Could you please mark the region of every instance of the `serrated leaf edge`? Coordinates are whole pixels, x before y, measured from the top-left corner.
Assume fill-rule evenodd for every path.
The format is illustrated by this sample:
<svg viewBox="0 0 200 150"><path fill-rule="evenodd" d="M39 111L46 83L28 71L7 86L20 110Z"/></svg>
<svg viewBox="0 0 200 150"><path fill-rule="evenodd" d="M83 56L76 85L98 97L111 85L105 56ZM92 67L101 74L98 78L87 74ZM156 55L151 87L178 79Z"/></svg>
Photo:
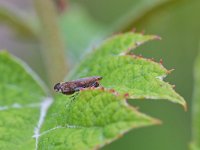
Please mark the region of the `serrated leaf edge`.
<svg viewBox="0 0 200 150"><path fill-rule="evenodd" d="M130 109L136 113L140 115L143 115L148 117L152 120L151 121L148 125L143 125L137 126L135 125L126 130L121 131L121 133L117 135L113 138L111 139L107 139L105 143L103 144L99 144L94 146L92 149L96 150L101 148L110 143L120 138L126 133L133 129L139 128L147 126L158 125L162 123L159 119L156 119L149 116L145 114L138 111L138 109L137 109L129 104L128 104L127 100L123 95L119 95L115 90L108 89L101 87L97 88L87 88L80 91L80 92L94 90L99 90L104 92L108 92L112 94L117 97L121 97L121 100L125 103L123 103L126 107ZM66 126L57 126L48 130L41 132L43 133L38 134L37 138L57 129L64 128L79 128L77 129L83 128L87 128L96 127L94 126L89 127L73 125L66 124ZM97 128L103 128L103 126L97 126ZM39 143L37 142L36 142L37 144Z"/></svg>

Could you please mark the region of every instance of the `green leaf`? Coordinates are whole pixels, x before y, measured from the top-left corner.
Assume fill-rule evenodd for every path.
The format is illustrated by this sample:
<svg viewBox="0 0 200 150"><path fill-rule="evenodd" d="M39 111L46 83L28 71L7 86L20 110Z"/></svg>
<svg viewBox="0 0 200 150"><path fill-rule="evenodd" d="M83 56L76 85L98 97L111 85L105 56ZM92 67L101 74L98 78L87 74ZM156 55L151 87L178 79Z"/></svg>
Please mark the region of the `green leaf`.
<svg viewBox="0 0 200 150"><path fill-rule="evenodd" d="M165 99L183 105L186 109L186 104L183 98L178 94L174 91L173 86L163 81L163 78L171 71L166 70L162 65L151 60L136 56L131 54L135 48L144 43L150 40L159 39L159 37L152 35L144 35L136 33L128 33L124 34L120 34L113 37L107 41L101 46L88 56L81 64L71 75L74 79L82 77L98 75L103 77L101 84L106 88L113 88L122 95L128 93L130 99Z"/></svg>
<svg viewBox="0 0 200 150"><path fill-rule="evenodd" d="M192 148L190 149L195 150L200 150L200 53L197 57L194 68L194 80L195 78L194 86L193 107L193 139Z"/></svg>
<svg viewBox="0 0 200 150"><path fill-rule="evenodd" d="M35 148L35 139L32 137L34 133L34 129L37 125L39 119L40 113L40 104L46 94L45 89L41 82L27 66L17 59L15 57L11 56L5 51L1 51L0 54L0 133L1 131L0 138L0 149L27 149L28 145L30 150Z"/></svg>
<svg viewBox="0 0 200 150"><path fill-rule="evenodd" d="M26 149L28 145L30 149L65 149L72 150L97 149L115 140L131 129L160 123L159 121L152 118L139 112L134 108L128 105L125 99L146 98L164 98L174 102L179 103L185 106L185 100L173 90L172 86L164 82L162 78L167 75L168 71L160 64L147 59L136 56L132 54L134 48L149 40L158 39L158 36L145 35L133 33L127 33L114 36L88 56L72 74L74 78L93 75L99 75L104 77L101 83L106 88L89 89L79 92L78 95L73 95L75 98L60 94L56 96L53 104L48 111L52 99L43 100L46 95L45 89L41 85L37 83L39 81L32 72L28 71L27 67L21 62L5 52L0 52L0 72L4 72L0 75L2 81L0 83L1 95L0 100L1 104L0 111L1 137L1 149L13 149L14 145L18 145L17 149ZM33 133L36 140L32 137Z"/></svg>
<svg viewBox="0 0 200 150"><path fill-rule="evenodd" d="M144 42L159 38L156 36L152 36L133 33L128 33L124 34L118 35L110 39L88 56L81 64L71 75L75 79L81 77L98 75L103 76L102 84L106 89L102 88L98 89L90 89L82 91L75 97L75 100L64 95L56 96L56 100L48 112L45 123L42 127L38 145L39 149L93 149L101 147L110 142L116 139L132 128L155 124L159 122L158 121L138 112L127 104L125 99L130 98L152 98L156 99L163 98L179 103L185 106L185 101L173 90L172 86L162 81L162 78L167 75L168 71L160 64L131 54L132 50ZM112 88L116 89L116 91L111 89Z"/></svg>
<svg viewBox="0 0 200 150"><path fill-rule="evenodd" d="M53 148L64 149L87 149L101 147L119 137L124 133L133 128L156 124L158 121L138 112L138 111L128 105L124 97L116 95L111 91L101 89L91 90L89 89L80 93L74 101L64 95L59 95L49 111L45 123L42 128L42 132L40 134L40 129L44 120L45 114L51 102L49 99L41 103L45 95L46 95L45 88L37 82L41 82L27 66L14 57L3 51L0 54L0 71L4 73L0 74L1 80L0 84L1 94L0 101L1 102L0 109L0 128L1 134L0 149L26 149L28 145L30 149L49 149ZM36 140L34 139L33 135L35 136ZM77 142L79 144L73 144Z"/></svg>
<svg viewBox="0 0 200 150"><path fill-rule="evenodd" d="M56 97L56 100L50 109L47 116L45 124L42 129L41 135L39 139L39 149L57 149L76 150L92 149L101 147L120 137L124 133L133 128L150 125L158 123L158 121L138 112L133 108L129 106L124 98L106 90L100 89L89 89L87 90L81 91L74 101L65 95Z"/></svg>

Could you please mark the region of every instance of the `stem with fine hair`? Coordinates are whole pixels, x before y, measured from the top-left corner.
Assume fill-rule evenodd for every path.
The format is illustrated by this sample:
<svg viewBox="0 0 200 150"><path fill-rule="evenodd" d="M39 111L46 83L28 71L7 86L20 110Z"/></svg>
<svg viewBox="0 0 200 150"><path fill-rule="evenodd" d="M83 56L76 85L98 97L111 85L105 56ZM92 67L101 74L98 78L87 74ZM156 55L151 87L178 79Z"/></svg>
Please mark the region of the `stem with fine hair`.
<svg viewBox="0 0 200 150"><path fill-rule="evenodd" d="M41 53L43 57L45 65L47 75L49 83L50 86L63 79L66 74L68 70L67 63L64 50L65 50L63 40L60 32L59 29L56 9L53 1L51 0L35 0L35 5L38 16L41 23L41 42L42 44Z"/></svg>

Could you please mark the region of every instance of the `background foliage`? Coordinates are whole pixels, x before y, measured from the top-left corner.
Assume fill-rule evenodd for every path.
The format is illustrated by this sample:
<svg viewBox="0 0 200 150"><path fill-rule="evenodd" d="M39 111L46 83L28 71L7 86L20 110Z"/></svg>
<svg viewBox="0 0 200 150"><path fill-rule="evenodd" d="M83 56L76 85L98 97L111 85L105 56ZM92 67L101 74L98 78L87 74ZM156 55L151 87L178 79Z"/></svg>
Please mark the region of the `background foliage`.
<svg viewBox="0 0 200 150"><path fill-rule="evenodd" d="M89 51L93 45L97 44L106 36L114 32L126 31L133 27L140 31L144 30L149 34L156 34L161 36L163 40L161 42L153 43L141 47L142 51L137 51L138 54L142 53L145 57L158 59L162 58L165 66L168 68L173 68L177 69L173 73L167 80L176 85L176 89L187 101L189 110L186 114L179 106L162 101L158 102L149 101L145 103L139 101L129 102L140 107L141 111L163 120L163 125L153 127L145 128L128 133L125 137L104 148L105 149L123 149L124 145L128 145L125 149L138 149L143 150L147 149L178 150L188 150L188 144L191 140L191 110L193 82L193 65L198 50L200 30L200 22L199 18L200 0L165 0L161 1L157 0L150 1L146 0L126 0L122 1L108 0L110 1L102 0L101 1L95 0L77 0L72 2L66 2L67 6L66 11L75 10L73 3L80 4L77 13L73 13L64 19L66 15L71 13L64 12L60 4L58 7L60 12L59 25L63 34L66 50L66 54L72 56L70 68L73 68L75 63L78 63L85 51ZM25 61L47 82L46 75L44 69L44 63L41 58L40 48L37 37L38 25L38 20L35 14L33 1L14 0L7 2L1 0L0 5L9 9L6 11L0 11L0 49L6 48ZM6 16L7 15L11 16L11 22ZM83 38L82 35L87 35L87 38ZM18 21L19 15L22 22ZM74 14L79 17L73 17ZM8 11L10 13L3 14ZM63 28L68 25L70 27ZM22 27L27 30L22 30ZM69 28L76 28L71 30ZM79 13L82 15L77 15Z"/></svg>

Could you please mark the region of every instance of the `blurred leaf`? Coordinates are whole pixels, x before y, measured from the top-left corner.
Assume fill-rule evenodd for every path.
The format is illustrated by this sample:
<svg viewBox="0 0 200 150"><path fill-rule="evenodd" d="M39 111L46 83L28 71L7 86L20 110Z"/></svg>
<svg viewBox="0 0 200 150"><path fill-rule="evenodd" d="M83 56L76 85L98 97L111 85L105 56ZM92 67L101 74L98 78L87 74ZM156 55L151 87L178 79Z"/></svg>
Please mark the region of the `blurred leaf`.
<svg viewBox="0 0 200 150"><path fill-rule="evenodd" d="M37 35L36 31L34 29L29 22L30 21L26 21L26 22L19 16L15 13L5 8L0 7L0 23L4 23L11 27L11 30L12 28L14 32L15 31L18 35L18 36L26 38L28 37L29 38L35 39L34 40L38 38Z"/></svg>
<svg viewBox="0 0 200 150"><path fill-rule="evenodd" d="M173 87L169 84L163 81L163 78L171 72L167 70L160 64L147 59L143 58L130 54L132 50L133 50L141 44L154 39L158 39L158 36L145 35L133 33L128 33L115 36L106 42L87 57L75 71L71 76L75 79L77 78L96 75L101 76L105 79L102 80L102 85L107 88L113 88L121 94L129 93L129 98L134 99L165 99L183 105L186 109L186 104L183 98L173 90Z"/></svg>
<svg viewBox="0 0 200 150"><path fill-rule="evenodd" d="M135 27L135 22L138 22L142 18L153 11L157 10L158 9L163 9L166 5L170 5L177 2L178 1L183 1L181 0L150 0L152 1L146 0L128 0L122 1L110 0L108 1L104 0L98 1L100 0L92 0L94 1L88 0L89 1L75 0L87 7L90 11L94 18L102 21L106 23L106 25L110 24L111 26L110 30L113 32L113 31L117 32L122 31L127 31L127 27L129 29Z"/></svg>
<svg viewBox="0 0 200 150"><path fill-rule="evenodd" d="M193 108L193 141L192 146L193 144L192 150L200 150L200 52L196 59L194 70L194 80L195 78L194 87Z"/></svg>
<svg viewBox="0 0 200 150"><path fill-rule="evenodd" d="M29 146L29 149L34 149L35 145L35 139L32 137L34 133L34 129L37 125L39 117L40 111L40 104L46 93L41 83L41 82L27 66L17 59L9 55L7 52L3 51L4 52L0 52L0 108L0 133L1 131L0 138L0 149L27 149L27 146Z"/></svg>
<svg viewBox="0 0 200 150"><path fill-rule="evenodd" d="M178 3L182 1L180 0L152 0L154 1L142 0L144 1L140 1L138 5L134 5L133 8L120 19L116 22L114 26L116 32L117 31L128 31L135 27L138 22L139 22L145 17L150 15L156 11L158 11L164 9L165 7L173 5Z"/></svg>
<svg viewBox="0 0 200 150"><path fill-rule="evenodd" d="M60 17L60 25L61 29L68 52L69 58L72 63L73 64L78 62L83 54L85 53L85 51L90 49L91 47L90 46L97 42L105 36L106 32L104 27L98 23L93 20L83 8L79 7L74 7L72 6L69 10L65 11Z"/></svg>
<svg viewBox="0 0 200 150"><path fill-rule="evenodd" d="M191 144L191 150L200 150L199 146L198 148L196 144L192 143Z"/></svg>
<svg viewBox="0 0 200 150"><path fill-rule="evenodd" d="M56 97L56 101L50 109L43 127L41 135L39 139L39 149L55 149L78 150L95 149L103 146L122 136L126 132L131 129L154 124L159 122L145 115L138 112L127 104L123 97L114 95L113 93L99 89L93 90L88 89L80 92L75 101L72 101L70 98L63 95Z"/></svg>

